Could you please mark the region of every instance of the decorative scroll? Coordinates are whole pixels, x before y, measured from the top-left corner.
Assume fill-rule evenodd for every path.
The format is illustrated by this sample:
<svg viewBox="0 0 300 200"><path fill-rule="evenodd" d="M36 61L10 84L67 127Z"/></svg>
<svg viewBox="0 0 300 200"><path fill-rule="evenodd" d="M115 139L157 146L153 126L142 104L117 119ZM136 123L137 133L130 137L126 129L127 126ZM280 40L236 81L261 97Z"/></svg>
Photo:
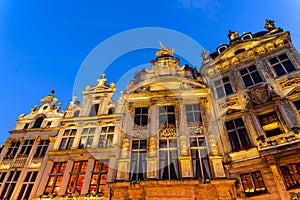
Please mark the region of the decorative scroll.
<svg viewBox="0 0 300 200"><path fill-rule="evenodd" d="M165 129L161 129L159 133L160 135L160 137L176 137L176 129L174 128L163 128Z"/></svg>

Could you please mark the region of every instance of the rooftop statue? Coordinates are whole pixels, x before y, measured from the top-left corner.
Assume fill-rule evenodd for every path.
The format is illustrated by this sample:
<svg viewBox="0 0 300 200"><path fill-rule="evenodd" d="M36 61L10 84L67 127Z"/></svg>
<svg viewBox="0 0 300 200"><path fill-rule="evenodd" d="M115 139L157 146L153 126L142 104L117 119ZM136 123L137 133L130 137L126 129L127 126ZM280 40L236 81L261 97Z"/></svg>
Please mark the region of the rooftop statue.
<svg viewBox="0 0 300 200"><path fill-rule="evenodd" d="M274 20L270 20L266 19L265 22L265 26L263 27L269 31L273 31L272 30L276 29L276 28Z"/></svg>
<svg viewBox="0 0 300 200"><path fill-rule="evenodd" d="M168 49L160 42L159 41L161 49L161 50L158 51L154 54L159 57L159 56L170 55L168 56L173 56L174 50L174 48Z"/></svg>

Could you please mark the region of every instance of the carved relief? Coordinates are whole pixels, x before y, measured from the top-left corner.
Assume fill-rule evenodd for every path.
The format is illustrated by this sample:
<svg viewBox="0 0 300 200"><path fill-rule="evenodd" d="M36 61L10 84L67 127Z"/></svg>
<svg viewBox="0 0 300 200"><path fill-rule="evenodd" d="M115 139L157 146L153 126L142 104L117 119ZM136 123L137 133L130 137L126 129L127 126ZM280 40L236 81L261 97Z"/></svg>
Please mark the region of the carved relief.
<svg viewBox="0 0 300 200"><path fill-rule="evenodd" d="M188 147L187 140L186 136L180 136L180 141L181 155L188 155Z"/></svg>
<svg viewBox="0 0 300 200"><path fill-rule="evenodd" d="M152 157L156 156L156 150L157 146L156 142L156 138L152 137L149 139L149 156Z"/></svg>
<svg viewBox="0 0 300 200"><path fill-rule="evenodd" d="M217 140L215 136L213 135L209 135L208 138L208 142L210 150L211 155L218 155L219 153L218 147L217 144Z"/></svg>
<svg viewBox="0 0 300 200"><path fill-rule="evenodd" d="M121 158L128 158L129 148L129 139L123 139L122 146L122 148L121 151L122 149Z"/></svg>
<svg viewBox="0 0 300 200"><path fill-rule="evenodd" d="M262 104L266 103L269 99L270 97L270 93L266 86L259 86L252 88L249 92L249 96L251 101L256 104Z"/></svg>

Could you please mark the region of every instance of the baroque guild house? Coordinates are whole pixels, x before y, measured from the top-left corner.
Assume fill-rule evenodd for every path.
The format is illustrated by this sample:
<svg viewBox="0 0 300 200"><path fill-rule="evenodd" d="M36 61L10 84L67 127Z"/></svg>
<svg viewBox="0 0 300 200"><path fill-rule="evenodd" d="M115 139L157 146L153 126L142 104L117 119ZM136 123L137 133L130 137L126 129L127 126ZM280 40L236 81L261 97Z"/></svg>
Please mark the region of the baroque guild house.
<svg viewBox="0 0 300 200"><path fill-rule="evenodd" d="M168 49L161 44L161 49L155 53L156 58L150 62L150 67L137 72L121 95L116 101L111 100L117 88L113 82L108 84L104 74L98 80L97 85L85 87L81 103L75 96L64 111L60 111L60 105L54 95L55 91L43 98L39 106L34 106L28 115L19 115L15 126L1 151L0 158L0 199L77 199L136 200L175 199L182 200L209 200L268 199L277 200L300 199L300 55L293 45L289 32L275 26L274 21L266 20L265 30L254 34L249 32L240 36L237 32L228 31L229 44L220 45L211 55L205 49L202 53L203 63L200 70L185 64L181 66L179 58L174 57L174 49Z"/></svg>

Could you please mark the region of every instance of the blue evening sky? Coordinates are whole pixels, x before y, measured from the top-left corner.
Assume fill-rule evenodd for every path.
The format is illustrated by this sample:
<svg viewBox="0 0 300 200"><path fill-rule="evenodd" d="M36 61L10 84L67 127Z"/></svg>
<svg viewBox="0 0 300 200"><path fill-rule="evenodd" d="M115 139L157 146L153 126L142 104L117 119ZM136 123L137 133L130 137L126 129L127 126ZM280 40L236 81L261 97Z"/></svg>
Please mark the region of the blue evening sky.
<svg viewBox="0 0 300 200"><path fill-rule="evenodd" d="M115 1L88 0L84 1L74 0L31 1L9 0L0 0L0 84L1 88L0 109L0 143L4 142L13 128L17 117L22 113L27 114L34 105L39 105L39 100L46 95L54 88L56 89L55 95L62 104L63 111L72 98L73 86L76 75L83 61L90 51L107 38L126 30L144 27L161 27L175 30L185 34L197 41L206 49L212 52L221 44L228 43L227 33L229 29L240 32L257 32L263 30L264 22L266 18L275 20L276 25L291 32L292 40L296 48L300 49L300 30L299 21L300 1L296 0L283 1L275 0L234 0L230 1L206 0L189 0ZM102 66L109 69L110 74L107 74L108 82L118 82L117 72L124 73L131 68L148 62L154 58L155 49L147 49L142 52L138 51L123 55L109 66ZM116 47L112 46L107 51L114 51ZM89 83L93 85L97 82L93 79ZM166 47L172 47L172 43L168 43Z"/></svg>

